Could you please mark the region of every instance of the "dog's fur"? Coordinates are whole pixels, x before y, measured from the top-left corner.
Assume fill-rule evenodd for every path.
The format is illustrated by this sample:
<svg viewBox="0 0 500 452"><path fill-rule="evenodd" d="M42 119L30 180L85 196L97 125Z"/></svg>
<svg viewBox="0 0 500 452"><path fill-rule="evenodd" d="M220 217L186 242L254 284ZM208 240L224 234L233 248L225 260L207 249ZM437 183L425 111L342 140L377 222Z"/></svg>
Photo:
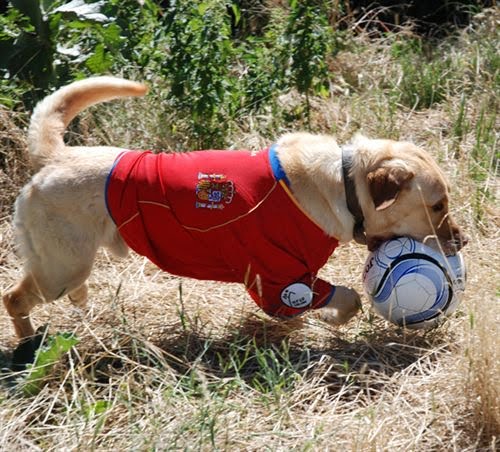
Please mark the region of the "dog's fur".
<svg viewBox="0 0 500 452"><path fill-rule="evenodd" d="M122 149L111 147L69 147L64 144L63 133L68 124L81 110L95 103L125 96L143 96L148 90L143 84L110 77L98 77L72 83L45 98L35 109L29 131L29 148L32 162L37 172L18 197L15 208L15 226L20 255L24 260L24 275L20 282L2 298L19 337L24 338L35 334L28 315L35 305L67 295L74 304L84 306L87 299L86 284L98 247L105 246L118 256L126 256L128 251L105 207L104 195L106 178L115 159ZM410 143L359 137L351 144L355 149L351 173L356 185L356 193L364 215L368 248L373 249L379 242L392 237L407 235L450 253L456 252L466 241L448 211L448 188L443 174L427 153ZM346 205L342 172L341 149L333 138L327 136L296 133L286 135L278 141L278 156L290 182L292 190L301 207L330 235L345 243L353 238L353 218ZM343 323L355 314L359 305L359 297L354 290L339 286L332 302L324 309L325 317L337 323Z"/></svg>

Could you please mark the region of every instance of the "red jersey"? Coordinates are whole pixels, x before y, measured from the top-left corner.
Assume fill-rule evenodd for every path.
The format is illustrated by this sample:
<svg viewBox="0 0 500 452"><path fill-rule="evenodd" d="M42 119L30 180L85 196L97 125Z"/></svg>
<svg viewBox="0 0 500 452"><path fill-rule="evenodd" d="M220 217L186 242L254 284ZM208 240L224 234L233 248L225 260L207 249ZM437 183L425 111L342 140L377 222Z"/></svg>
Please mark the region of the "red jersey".
<svg viewBox="0 0 500 452"><path fill-rule="evenodd" d="M270 315L291 316L324 306L330 301L335 289L328 283L316 277L317 272L326 262L339 242L328 236L300 207L288 188L288 181L273 147L267 150L258 152L242 151L203 151L172 154L130 151L122 153L116 160L109 174L106 186L106 201L109 212L121 235L130 248L149 259L162 269L173 274L194 278L243 283L251 296L260 307Z"/></svg>

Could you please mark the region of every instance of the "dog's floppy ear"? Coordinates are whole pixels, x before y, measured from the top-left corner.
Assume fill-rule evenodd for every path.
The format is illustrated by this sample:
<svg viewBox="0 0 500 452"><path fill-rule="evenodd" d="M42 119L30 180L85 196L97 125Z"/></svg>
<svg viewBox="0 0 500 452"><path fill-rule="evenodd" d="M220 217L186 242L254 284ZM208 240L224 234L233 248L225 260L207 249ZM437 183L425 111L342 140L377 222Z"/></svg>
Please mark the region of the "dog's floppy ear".
<svg viewBox="0 0 500 452"><path fill-rule="evenodd" d="M405 186L414 176L413 172L401 166L394 166L384 165L372 171L367 174L367 179L369 191L377 211L384 210L393 204L401 191Z"/></svg>

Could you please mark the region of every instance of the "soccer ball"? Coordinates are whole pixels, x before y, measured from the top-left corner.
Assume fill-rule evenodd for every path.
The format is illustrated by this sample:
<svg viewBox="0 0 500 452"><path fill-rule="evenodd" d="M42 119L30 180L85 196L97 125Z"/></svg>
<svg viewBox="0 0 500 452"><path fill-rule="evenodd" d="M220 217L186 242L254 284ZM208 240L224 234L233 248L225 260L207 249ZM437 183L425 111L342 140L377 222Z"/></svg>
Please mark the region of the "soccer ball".
<svg viewBox="0 0 500 452"><path fill-rule="evenodd" d="M384 242L378 249L370 253L366 261L363 274L363 285L375 311L392 323L409 328L428 328L437 324L445 317L455 311L460 301L465 288L466 272L463 256L459 253L453 256L446 256L422 243L407 237L401 237Z"/></svg>

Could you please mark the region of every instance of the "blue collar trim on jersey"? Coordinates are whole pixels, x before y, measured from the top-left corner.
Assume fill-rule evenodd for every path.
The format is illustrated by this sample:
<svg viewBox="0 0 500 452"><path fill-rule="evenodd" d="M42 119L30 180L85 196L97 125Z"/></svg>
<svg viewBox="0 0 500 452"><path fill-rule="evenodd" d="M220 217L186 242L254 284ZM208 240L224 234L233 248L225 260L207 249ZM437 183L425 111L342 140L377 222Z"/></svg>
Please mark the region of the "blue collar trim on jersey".
<svg viewBox="0 0 500 452"><path fill-rule="evenodd" d="M277 181L283 180L290 187L290 182L282 166L277 154L277 144L273 144L269 149L269 159L270 163L274 176Z"/></svg>

